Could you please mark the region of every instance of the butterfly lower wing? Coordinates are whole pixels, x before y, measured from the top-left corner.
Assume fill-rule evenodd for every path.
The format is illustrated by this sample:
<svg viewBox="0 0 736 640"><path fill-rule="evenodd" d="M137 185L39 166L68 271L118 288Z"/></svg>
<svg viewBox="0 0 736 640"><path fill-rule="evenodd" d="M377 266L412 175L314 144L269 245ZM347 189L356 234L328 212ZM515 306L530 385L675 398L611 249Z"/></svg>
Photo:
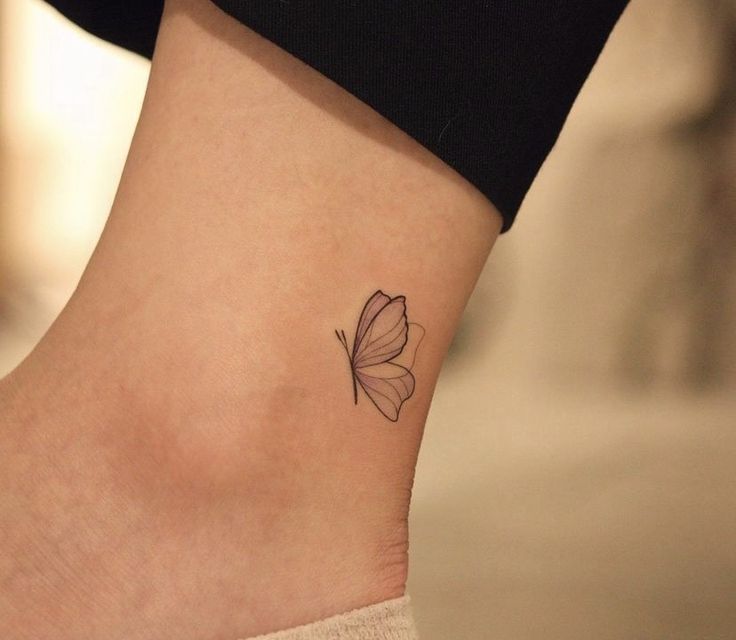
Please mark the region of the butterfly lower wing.
<svg viewBox="0 0 736 640"><path fill-rule="evenodd" d="M402 404L413 394L415 386L415 378L409 370L399 365L388 362L356 368L354 372L357 380L365 392L374 404L385 417L392 421L397 421Z"/></svg>

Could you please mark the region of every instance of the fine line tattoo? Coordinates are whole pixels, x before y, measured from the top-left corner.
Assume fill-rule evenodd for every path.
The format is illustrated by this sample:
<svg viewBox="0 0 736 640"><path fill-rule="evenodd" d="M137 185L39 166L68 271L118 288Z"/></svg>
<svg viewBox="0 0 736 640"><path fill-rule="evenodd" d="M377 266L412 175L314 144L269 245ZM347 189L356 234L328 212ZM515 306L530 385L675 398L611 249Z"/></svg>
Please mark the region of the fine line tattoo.
<svg viewBox="0 0 736 640"><path fill-rule="evenodd" d="M358 404L358 385L382 414L391 421L396 422L403 403L413 395L416 380L411 372L419 345L425 334L424 328L417 323L408 323L405 296L391 297L378 290L367 300L359 319L351 351L344 330L334 331L345 350L351 367L354 403Z"/></svg>

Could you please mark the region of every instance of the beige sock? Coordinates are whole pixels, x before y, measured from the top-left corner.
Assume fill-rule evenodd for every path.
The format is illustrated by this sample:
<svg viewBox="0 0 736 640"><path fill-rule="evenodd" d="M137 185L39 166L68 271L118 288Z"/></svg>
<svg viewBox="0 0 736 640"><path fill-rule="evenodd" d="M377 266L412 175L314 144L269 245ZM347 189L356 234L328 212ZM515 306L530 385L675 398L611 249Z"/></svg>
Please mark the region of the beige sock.
<svg viewBox="0 0 736 640"><path fill-rule="evenodd" d="M417 640L417 634L410 606L410 596L404 596L357 609L322 620L297 627L264 635L260 635L249 640Z"/></svg>

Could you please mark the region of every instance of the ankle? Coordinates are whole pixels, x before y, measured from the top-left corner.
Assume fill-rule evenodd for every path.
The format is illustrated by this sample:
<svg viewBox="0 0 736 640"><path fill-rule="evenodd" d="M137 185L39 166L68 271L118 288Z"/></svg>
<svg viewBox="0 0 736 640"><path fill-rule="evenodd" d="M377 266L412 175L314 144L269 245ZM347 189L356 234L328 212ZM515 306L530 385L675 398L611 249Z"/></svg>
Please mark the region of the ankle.
<svg viewBox="0 0 736 640"><path fill-rule="evenodd" d="M55 425L48 404L39 403L22 390L34 380L24 374L24 385L14 378L0 382L0 399L16 398L0 410L0 422L23 424L19 431L51 434L49 441L33 438L35 451L24 447L23 456L47 461L27 479L13 471L16 482L40 495L37 509L46 525L36 526L21 513L0 513L0 518L12 518L31 533L15 545L17 566L36 567L24 578L32 583L53 585L54 592L34 591L33 602L22 602L24 589L0 590L0 612L5 605L30 612L12 621L37 637L64 628L75 630L67 637L93 637L84 620L116 639L120 620L129 620L127 631L135 636L136 624L161 625L184 639L201 619L217 619L228 626L219 637L247 636L305 623L403 594L406 582L408 493L378 479L371 483L344 476L344 464L329 465L339 457L332 451L326 456L312 436L288 440L291 429L275 420L269 429L249 421L230 451L207 442L207 434L222 433L234 425L216 425L212 415L183 423L176 435L176 421L135 411L115 413L109 405L107 424L77 423L72 450L61 451L59 433L71 433ZM61 526L67 529L81 516L77 526L67 535L59 561L40 566L39 557L49 555L55 544L47 533ZM145 598L147 619L137 620L136 601ZM55 394L73 404L73 391L58 386ZM69 499L51 507L50 497L60 490ZM16 461L12 448L0 447L11 456L2 461L8 470ZM57 421L69 421L72 405ZM64 521L55 520L57 514L66 514ZM197 601L196 611L186 603Z"/></svg>

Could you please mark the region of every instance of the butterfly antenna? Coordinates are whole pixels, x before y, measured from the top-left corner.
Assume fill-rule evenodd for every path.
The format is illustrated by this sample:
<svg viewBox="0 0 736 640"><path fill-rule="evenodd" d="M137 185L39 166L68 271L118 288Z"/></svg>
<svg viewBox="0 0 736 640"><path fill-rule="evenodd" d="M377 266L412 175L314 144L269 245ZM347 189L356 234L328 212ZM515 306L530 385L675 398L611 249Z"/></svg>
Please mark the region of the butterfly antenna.
<svg viewBox="0 0 736 640"><path fill-rule="evenodd" d="M339 340L343 346L344 347L349 359L351 359L344 332L339 332L335 329L335 333Z"/></svg>

